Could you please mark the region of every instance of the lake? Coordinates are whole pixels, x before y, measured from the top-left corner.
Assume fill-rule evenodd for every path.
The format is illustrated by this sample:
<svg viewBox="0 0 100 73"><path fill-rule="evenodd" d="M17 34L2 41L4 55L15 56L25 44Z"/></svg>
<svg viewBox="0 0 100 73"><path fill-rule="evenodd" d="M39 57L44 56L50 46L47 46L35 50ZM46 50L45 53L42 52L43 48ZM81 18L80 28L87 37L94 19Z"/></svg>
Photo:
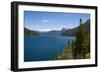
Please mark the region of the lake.
<svg viewBox="0 0 100 73"><path fill-rule="evenodd" d="M39 35L37 36L25 36L24 39L24 60L25 62L38 61L43 61L52 60L61 53L62 50L66 47L67 47L68 40L75 40L75 37L64 36L58 35Z"/></svg>

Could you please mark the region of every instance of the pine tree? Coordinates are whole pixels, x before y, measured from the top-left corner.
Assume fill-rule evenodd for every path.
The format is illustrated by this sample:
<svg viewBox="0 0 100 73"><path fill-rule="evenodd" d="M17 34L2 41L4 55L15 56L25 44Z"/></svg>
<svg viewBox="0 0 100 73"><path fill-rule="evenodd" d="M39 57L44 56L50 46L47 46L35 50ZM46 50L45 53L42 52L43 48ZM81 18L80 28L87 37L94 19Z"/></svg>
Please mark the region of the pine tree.
<svg viewBox="0 0 100 73"><path fill-rule="evenodd" d="M68 47L71 43L70 40L68 40Z"/></svg>
<svg viewBox="0 0 100 73"><path fill-rule="evenodd" d="M75 56L76 52L75 47L75 43L72 39L72 45L71 43L72 49L72 50L73 59L75 59L76 54Z"/></svg>
<svg viewBox="0 0 100 73"><path fill-rule="evenodd" d="M82 19L80 19L80 25L77 31L76 36L76 53L75 54L76 58L79 58L79 54L81 53L81 45L82 41L81 43L82 39Z"/></svg>
<svg viewBox="0 0 100 73"><path fill-rule="evenodd" d="M88 41L87 34L85 30L85 28L82 22L82 19L80 19L80 25L77 31L76 36L76 58L85 58L86 52L87 54Z"/></svg>

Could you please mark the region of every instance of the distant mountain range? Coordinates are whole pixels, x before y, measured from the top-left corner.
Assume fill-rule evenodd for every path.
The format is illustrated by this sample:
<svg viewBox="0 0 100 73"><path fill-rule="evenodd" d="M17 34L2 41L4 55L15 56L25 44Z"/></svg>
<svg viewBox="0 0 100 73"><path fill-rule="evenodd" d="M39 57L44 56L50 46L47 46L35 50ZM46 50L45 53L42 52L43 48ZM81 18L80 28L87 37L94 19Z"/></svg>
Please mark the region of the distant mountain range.
<svg viewBox="0 0 100 73"><path fill-rule="evenodd" d="M61 31L59 30L51 30L53 31L43 32L39 34L50 35L61 35Z"/></svg>
<svg viewBox="0 0 100 73"><path fill-rule="evenodd" d="M75 36L77 31L79 27L80 26L70 29L63 28L60 30L54 30L46 32L42 32L30 30L24 27L24 35L27 36L39 35L43 34L48 35L64 35L71 36ZM83 23L83 24L85 28L84 32L85 30L89 35L90 31L90 19L87 20L87 21Z"/></svg>
<svg viewBox="0 0 100 73"><path fill-rule="evenodd" d="M65 29L62 31L62 35L75 36L77 31L79 27L80 26L76 27L72 29L65 30ZM85 28L84 32L85 30L89 35L90 31L90 19L89 19L84 23L83 24Z"/></svg>

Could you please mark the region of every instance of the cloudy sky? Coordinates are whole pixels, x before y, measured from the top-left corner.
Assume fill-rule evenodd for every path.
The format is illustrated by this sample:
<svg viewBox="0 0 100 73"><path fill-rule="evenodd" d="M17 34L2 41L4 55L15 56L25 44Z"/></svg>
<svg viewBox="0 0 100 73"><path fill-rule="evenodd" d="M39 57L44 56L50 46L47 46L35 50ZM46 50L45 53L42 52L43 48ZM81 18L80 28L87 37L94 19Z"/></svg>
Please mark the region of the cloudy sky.
<svg viewBox="0 0 100 73"><path fill-rule="evenodd" d="M77 27L79 24L80 17L81 18L83 22L84 22L89 19L90 19L90 15L88 14L84 14L80 13L82 14L76 13L65 13L51 12L44 12L30 11L24 11L24 26L29 29L33 30L42 31L46 31L57 30L61 30L62 28L66 28L67 29Z"/></svg>

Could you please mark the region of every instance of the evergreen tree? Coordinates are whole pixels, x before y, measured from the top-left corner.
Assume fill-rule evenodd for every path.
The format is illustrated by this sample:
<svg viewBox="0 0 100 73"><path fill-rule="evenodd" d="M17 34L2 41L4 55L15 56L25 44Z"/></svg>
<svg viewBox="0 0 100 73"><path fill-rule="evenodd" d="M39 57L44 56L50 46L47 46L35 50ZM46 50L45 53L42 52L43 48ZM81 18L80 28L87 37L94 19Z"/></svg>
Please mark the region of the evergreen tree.
<svg viewBox="0 0 100 73"><path fill-rule="evenodd" d="M77 28L76 36L76 40L75 41L71 40L73 41L68 40L67 46L69 46L65 48L62 52L60 56L58 56L58 59L83 59L90 58L90 33L87 33L85 29L85 27L82 21L82 19L80 19L80 24L79 22L80 25L78 29Z"/></svg>
<svg viewBox="0 0 100 73"><path fill-rule="evenodd" d="M70 40L68 40L68 47L71 43Z"/></svg>
<svg viewBox="0 0 100 73"><path fill-rule="evenodd" d="M76 36L76 52L75 57L78 58L79 58L79 54L81 53L81 45L82 41L81 43L82 38L81 33L82 35L82 19L80 19L80 25L77 31Z"/></svg>
<svg viewBox="0 0 100 73"><path fill-rule="evenodd" d="M82 23L82 19L80 19L80 25L78 31L77 29L76 38L76 58L82 58L80 57L85 58L85 56L87 52L88 42L87 33L86 33L84 25Z"/></svg>
<svg viewBox="0 0 100 73"><path fill-rule="evenodd" d="M74 60L75 58L76 54L75 56L76 52L75 47L75 43L72 39L72 45L71 43L72 49L72 54Z"/></svg>

